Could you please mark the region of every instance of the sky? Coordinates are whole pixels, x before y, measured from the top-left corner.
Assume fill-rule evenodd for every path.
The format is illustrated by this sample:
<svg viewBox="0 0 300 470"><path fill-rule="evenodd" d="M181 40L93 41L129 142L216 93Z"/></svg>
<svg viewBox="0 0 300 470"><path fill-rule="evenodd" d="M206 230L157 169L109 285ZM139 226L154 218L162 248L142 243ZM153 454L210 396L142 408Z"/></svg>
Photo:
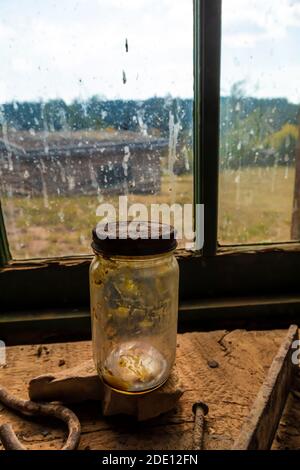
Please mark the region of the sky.
<svg viewBox="0 0 300 470"><path fill-rule="evenodd" d="M51 98L63 98L67 103L76 98L84 100L95 94L109 99L144 99L151 96L171 96L193 97L193 15L192 0L0 0L0 102L35 100L47 100ZM300 103L300 59L299 55L300 33L300 0L223 0L222 41L222 65L221 94L228 95L233 82L244 81L243 86L247 95L261 97L285 97L293 102ZM127 38L128 52L124 46Z"/></svg>
<svg viewBox="0 0 300 470"><path fill-rule="evenodd" d="M243 80L246 93L250 96L263 97L286 97L290 102L300 103L300 0L223 0L222 51L222 67L221 92L224 96L229 93L232 85L235 81Z"/></svg>

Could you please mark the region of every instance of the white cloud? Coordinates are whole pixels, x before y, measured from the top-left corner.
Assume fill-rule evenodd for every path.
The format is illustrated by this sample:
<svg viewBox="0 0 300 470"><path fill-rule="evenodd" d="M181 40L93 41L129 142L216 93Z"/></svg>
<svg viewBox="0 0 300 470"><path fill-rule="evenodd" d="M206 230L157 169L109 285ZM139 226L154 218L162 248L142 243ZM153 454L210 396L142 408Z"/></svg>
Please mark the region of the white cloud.
<svg viewBox="0 0 300 470"><path fill-rule="evenodd" d="M7 24L0 23L0 39L11 39L15 37L15 30L10 26L5 25Z"/></svg>
<svg viewBox="0 0 300 470"><path fill-rule="evenodd" d="M7 94L7 88L5 83L1 80L0 81L0 103L6 100Z"/></svg>
<svg viewBox="0 0 300 470"><path fill-rule="evenodd" d="M0 19L0 80L2 84L0 100L49 98L61 97L69 101L77 97L87 98L95 93L106 97L143 98L154 94L163 96L168 93L181 96L192 96L193 36L192 0L76 0L66 0L54 3L42 0L8 0L7 9ZM235 80L246 79L249 92L266 96L278 93L293 100L297 95L297 84L300 79L299 71L295 65L292 80L286 80L292 65L298 63L297 40L294 46L288 43L293 31L299 29L297 37L300 41L300 0L223 0L223 72L222 89L227 91ZM129 44L129 52L125 53L125 37ZM127 79L125 86L122 79L124 69ZM258 83L259 89L254 87Z"/></svg>
<svg viewBox="0 0 300 470"><path fill-rule="evenodd" d="M22 73L26 73L31 71L32 70L32 66L31 63L24 58L22 57L14 57L11 62L12 68L15 72Z"/></svg>
<svg viewBox="0 0 300 470"><path fill-rule="evenodd" d="M60 96L68 101L78 96L86 97L96 93L107 97L144 98L153 94L162 95L168 93L185 96L192 96L193 37L192 0L177 3L173 0L81 0L75 4L70 0L55 4L50 10L47 2L32 3L27 0L21 4L27 7L26 12L20 7L14 10L7 23L13 25L16 31L14 40L7 33L0 49L0 60L4 65L0 71L0 79L7 81L7 100L15 99L32 99L41 95L45 98ZM122 82L123 69L127 77L126 86ZM125 53L125 37L129 44L129 52ZM12 0L11 5L17 2Z"/></svg>
<svg viewBox="0 0 300 470"><path fill-rule="evenodd" d="M228 94L233 83L241 80L245 80L245 90L248 95L259 97L285 97L296 103L300 101L300 64L298 50L298 46L300 39L300 0L223 0L223 33L221 94Z"/></svg>
<svg viewBox="0 0 300 470"><path fill-rule="evenodd" d="M285 38L290 27L300 27L300 1L291 0L223 0L223 22L224 40L228 46L249 47L267 40ZM246 24L254 26L253 31L242 31Z"/></svg>

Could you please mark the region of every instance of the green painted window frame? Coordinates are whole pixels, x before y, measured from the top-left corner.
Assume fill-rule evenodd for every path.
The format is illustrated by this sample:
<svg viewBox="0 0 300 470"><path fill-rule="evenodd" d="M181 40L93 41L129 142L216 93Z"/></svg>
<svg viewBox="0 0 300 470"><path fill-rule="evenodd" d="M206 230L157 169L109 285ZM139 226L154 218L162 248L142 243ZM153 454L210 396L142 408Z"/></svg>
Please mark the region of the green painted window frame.
<svg viewBox="0 0 300 470"><path fill-rule="evenodd" d="M248 323L254 316L259 320L275 311L288 320L300 313L299 277L300 267L300 243L294 243L266 245L219 247L217 239L218 206L219 144L220 63L221 49L221 0L194 0L194 89L195 93L194 110L194 202L204 204L204 245L201 252L189 252L179 249L176 254L180 265L180 306L181 318L189 324L193 320L205 327L213 318L217 321L226 317L237 320L245 318ZM76 309L84 314L74 313L70 315L79 332L82 322L87 322L89 299L88 272L91 256L80 256L35 260L14 261L11 257L0 205L0 270L0 326L10 325L27 329L28 322L22 321L30 310L36 312L51 308L51 314L40 315L39 329L42 323L48 327L50 320L60 321L65 330L65 312ZM19 314L13 318L11 311Z"/></svg>

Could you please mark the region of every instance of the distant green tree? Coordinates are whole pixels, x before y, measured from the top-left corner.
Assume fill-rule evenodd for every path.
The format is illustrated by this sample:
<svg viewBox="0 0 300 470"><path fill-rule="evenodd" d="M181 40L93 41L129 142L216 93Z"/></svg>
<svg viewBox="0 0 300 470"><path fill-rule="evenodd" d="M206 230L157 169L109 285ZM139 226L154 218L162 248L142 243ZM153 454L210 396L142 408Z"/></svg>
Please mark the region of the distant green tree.
<svg viewBox="0 0 300 470"><path fill-rule="evenodd" d="M297 142L298 141L299 133L298 127L292 124L286 123L280 130L272 134L268 139L268 143L270 147L274 149L277 159L278 164L291 164L295 162Z"/></svg>
<svg viewBox="0 0 300 470"><path fill-rule="evenodd" d="M224 118L221 124L220 144L221 164L224 168L229 167L237 168L241 165L244 152L244 143L245 145L242 114L243 100L245 95L244 88L244 82L240 81L232 85L229 98L223 104L223 112Z"/></svg>
<svg viewBox="0 0 300 470"><path fill-rule="evenodd" d="M88 114L87 114L85 106L85 103L83 103L78 100L74 100L68 107L67 112L67 116L68 122L70 129L76 131L76 130L89 129L91 126L91 121Z"/></svg>

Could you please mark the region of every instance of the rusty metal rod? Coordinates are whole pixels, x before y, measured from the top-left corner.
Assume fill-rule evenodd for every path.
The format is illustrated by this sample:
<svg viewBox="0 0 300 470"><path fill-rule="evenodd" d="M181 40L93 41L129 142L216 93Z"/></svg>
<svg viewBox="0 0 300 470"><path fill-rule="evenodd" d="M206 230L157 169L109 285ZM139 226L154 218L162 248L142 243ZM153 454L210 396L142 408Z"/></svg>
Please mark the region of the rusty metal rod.
<svg viewBox="0 0 300 470"><path fill-rule="evenodd" d="M26 450L26 449L20 442L13 430L12 426L9 424L4 424L0 426L0 440L2 443L5 450Z"/></svg>
<svg viewBox="0 0 300 470"><path fill-rule="evenodd" d="M195 416L194 424L193 439L193 450L203 450L203 446L205 426L205 417L208 413L209 410L207 405L203 402L199 402L194 404L192 409Z"/></svg>

